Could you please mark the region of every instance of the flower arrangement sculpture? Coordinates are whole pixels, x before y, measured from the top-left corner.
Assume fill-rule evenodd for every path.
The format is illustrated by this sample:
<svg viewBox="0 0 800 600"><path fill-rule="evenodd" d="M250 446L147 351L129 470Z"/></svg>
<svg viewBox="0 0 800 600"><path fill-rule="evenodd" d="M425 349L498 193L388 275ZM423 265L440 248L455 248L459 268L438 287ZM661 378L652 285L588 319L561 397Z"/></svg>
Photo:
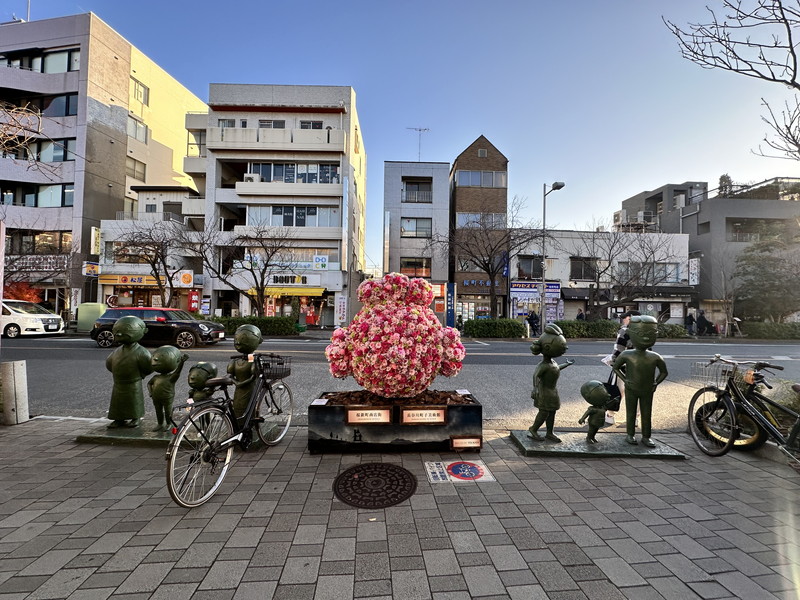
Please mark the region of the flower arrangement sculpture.
<svg viewBox="0 0 800 600"><path fill-rule="evenodd" d="M334 377L344 378L351 374L362 387L382 397L412 397L427 389L437 375L454 376L460 371L465 354L458 330L448 327L443 327L429 306L434 298L431 285L423 279L410 279L403 274L389 273L381 279L364 281L358 288L358 298L364 305L348 327L337 329L325 351Z"/></svg>

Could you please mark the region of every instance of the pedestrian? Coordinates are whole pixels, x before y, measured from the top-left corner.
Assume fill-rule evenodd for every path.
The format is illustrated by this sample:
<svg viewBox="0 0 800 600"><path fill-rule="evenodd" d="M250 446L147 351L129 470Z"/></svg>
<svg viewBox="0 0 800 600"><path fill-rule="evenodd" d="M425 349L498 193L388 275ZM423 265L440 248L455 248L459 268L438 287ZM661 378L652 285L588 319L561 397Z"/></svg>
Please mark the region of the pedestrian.
<svg viewBox="0 0 800 600"><path fill-rule="evenodd" d="M576 316L576 320L582 321L585 320L585 315L582 310L583 309L578 308L577 314Z"/></svg>
<svg viewBox="0 0 800 600"><path fill-rule="evenodd" d="M689 335L694 335L695 319L693 314L687 310L686 315L684 319L684 325L686 330Z"/></svg>
<svg viewBox="0 0 800 600"><path fill-rule="evenodd" d="M700 336L708 334L710 336L713 332L713 326L711 322L706 318L703 310L700 310L696 321L697 327L697 334Z"/></svg>
<svg viewBox="0 0 800 600"><path fill-rule="evenodd" d="M617 358L623 351L633 348L627 331L631 316L640 316L642 314L636 310L631 310L625 312L620 315L620 328L618 331L612 353L603 359L603 362L610 366L612 366ZM606 411L606 424L611 425L615 423L615 411ZM621 393L620 396L624 402L624 382L618 378L617 383Z"/></svg>
<svg viewBox="0 0 800 600"><path fill-rule="evenodd" d="M530 336L533 337L538 335L540 320L538 316L535 311L530 311L526 319L529 325L530 329Z"/></svg>

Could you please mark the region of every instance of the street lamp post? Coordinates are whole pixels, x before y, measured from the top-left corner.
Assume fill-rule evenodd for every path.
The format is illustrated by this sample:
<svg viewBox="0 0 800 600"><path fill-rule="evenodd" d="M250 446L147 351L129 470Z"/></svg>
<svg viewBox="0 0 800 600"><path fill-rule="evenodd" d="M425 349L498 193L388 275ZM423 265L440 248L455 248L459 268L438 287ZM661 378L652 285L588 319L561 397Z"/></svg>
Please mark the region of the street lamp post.
<svg viewBox="0 0 800 600"><path fill-rule="evenodd" d="M548 192L547 184L543 184L543 202L542 235L542 267L540 303L540 329L543 333L546 325L546 233L546 203L547 195L552 192L561 189L565 186L565 182L556 181L551 186Z"/></svg>

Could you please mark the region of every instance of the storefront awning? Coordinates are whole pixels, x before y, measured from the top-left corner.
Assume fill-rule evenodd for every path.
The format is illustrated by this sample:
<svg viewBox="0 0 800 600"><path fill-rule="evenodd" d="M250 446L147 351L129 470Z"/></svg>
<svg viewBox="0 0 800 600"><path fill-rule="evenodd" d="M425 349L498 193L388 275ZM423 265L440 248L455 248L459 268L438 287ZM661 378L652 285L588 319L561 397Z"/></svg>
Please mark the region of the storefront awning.
<svg viewBox="0 0 800 600"><path fill-rule="evenodd" d="M304 287L282 286L277 286L273 287L267 287L266 290L267 295L276 296L321 296L326 289L325 287Z"/></svg>

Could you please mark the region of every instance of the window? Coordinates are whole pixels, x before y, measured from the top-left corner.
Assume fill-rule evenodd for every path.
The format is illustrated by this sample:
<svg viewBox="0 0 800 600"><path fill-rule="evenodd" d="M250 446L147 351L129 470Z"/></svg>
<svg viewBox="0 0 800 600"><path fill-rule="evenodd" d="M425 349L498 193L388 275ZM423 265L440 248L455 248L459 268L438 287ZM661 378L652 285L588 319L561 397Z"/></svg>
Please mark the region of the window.
<svg viewBox="0 0 800 600"><path fill-rule="evenodd" d="M18 230L6 236L6 249L9 254L50 254L65 253L70 251L72 246L72 236L71 232L49 231Z"/></svg>
<svg viewBox="0 0 800 600"><path fill-rule="evenodd" d="M131 78L132 92L133 98L138 101L145 105L149 105L149 88L134 78Z"/></svg>
<svg viewBox="0 0 800 600"><path fill-rule="evenodd" d="M432 183L430 180L426 181L420 180L404 180L401 201L413 203L432 203Z"/></svg>
<svg viewBox="0 0 800 600"><path fill-rule="evenodd" d="M507 188L507 172L489 171L463 171L459 170L456 174L456 185L459 187L478 187L503 188Z"/></svg>
<svg viewBox="0 0 800 600"><path fill-rule="evenodd" d="M321 163L319 166L319 183L340 183L339 174L339 164L331 164Z"/></svg>
<svg viewBox="0 0 800 600"><path fill-rule="evenodd" d="M43 60L43 67L42 72L47 73L64 73L70 71L76 71L80 69L80 49L67 50L49 53L44 55Z"/></svg>
<svg viewBox="0 0 800 600"><path fill-rule="evenodd" d="M419 277L430 277L431 267L431 259L422 257L406 258L400 257L400 273L410 276Z"/></svg>
<svg viewBox="0 0 800 600"><path fill-rule="evenodd" d="M218 127L223 128L235 128L236 124L236 123L235 119L218 119Z"/></svg>
<svg viewBox="0 0 800 600"><path fill-rule="evenodd" d="M262 181L269 182L295 183L296 164L292 163L251 163L249 172L260 175Z"/></svg>
<svg viewBox="0 0 800 600"><path fill-rule="evenodd" d="M487 149L478 149L478 156L479 158L483 158L487 157Z"/></svg>
<svg viewBox="0 0 800 600"><path fill-rule="evenodd" d="M57 117L72 116L77 114L78 94L64 94L66 95L48 96L41 98L33 99L30 103L40 109L43 116L50 117Z"/></svg>
<svg viewBox="0 0 800 600"><path fill-rule="evenodd" d="M577 280L594 280L596 275L597 259L595 258L571 257L570 260L570 279Z"/></svg>
<svg viewBox="0 0 800 600"><path fill-rule="evenodd" d="M126 157L126 175L143 182L146 182L146 164L131 157Z"/></svg>
<svg viewBox="0 0 800 600"><path fill-rule="evenodd" d="M657 285L663 283L675 283L680 281L679 276L679 265L676 263L654 262L656 263L628 262L619 262L617 267L620 280L641 285Z"/></svg>
<svg viewBox="0 0 800 600"><path fill-rule="evenodd" d="M259 128L285 129L285 120L259 120L258 124Z"/></svg>
<svg viewBox="0 0 800 600"><path fill-rule="evenodd" d="M188 133L187 156L204 157L206 154L206 130L190 130Z"/></svg>
<svg viewBox="0 0 800 600"><path fill-rule="evenodd" d="M127 132L128 136L143 143L147 143L148 135L148 129L145 124L129 115L128 120Z"/></svg>
<svg viewBox="0 0 800 600"><path fill-rule="evenodd" d="M240 127L243 128L247 128L247 120L245 119L241 119L240 122Z"/></svg>
<svg viewBox="0 0 800 600"><path fill-rule="evenodd" d="M148 213L156 213L157 211L157 205L155 204L146 204L145 207L145 212Z"/></svg>
<svg viewBox="0 0 800 600"><path fill-rule="evenodd" d="M432 234L432 218L401 218L401 237L408 238L431 238Z"/></svg>
<svg viewBox="0 0 800 600"><path fill-rule="evenodd" d="M44 163L70 161L75 159L74 153L76 148L76 141L73 137L68 139L48 140L42 140L32 143L28 151L38 160Z"/></svg>
<svg viewBox="0 0 800 600"><path fill-rule="evenodd" d="M70 183L65 184L45 185L38 186L35 201L35 206L40 207L53 207L72 206L74 197L74 184Z"/></svg>
<svg viewBox="0 0 800 600"><path fill-rule="evenodd" d="M519 256L518 261L518 269L517 278L519 279L532 280L541 280L542 276L542 255L533 255L531 256Z"/></svg>
<svg viewBox="0 0 800 600"><path fill-rule="evenodd" d="M456 228L474 228L497 229L504 229L506 226L506 215L502 213L457 213L456 218Z"/></svg>
<svg viewBox="0 0 800 600"><path fill-rule="evenodd" d="M323 121L300 121L300 129L317 129L321 130L323 127Z"/></svg>

